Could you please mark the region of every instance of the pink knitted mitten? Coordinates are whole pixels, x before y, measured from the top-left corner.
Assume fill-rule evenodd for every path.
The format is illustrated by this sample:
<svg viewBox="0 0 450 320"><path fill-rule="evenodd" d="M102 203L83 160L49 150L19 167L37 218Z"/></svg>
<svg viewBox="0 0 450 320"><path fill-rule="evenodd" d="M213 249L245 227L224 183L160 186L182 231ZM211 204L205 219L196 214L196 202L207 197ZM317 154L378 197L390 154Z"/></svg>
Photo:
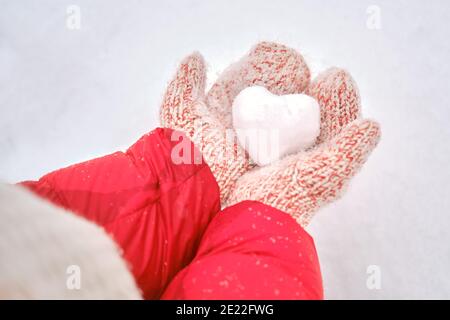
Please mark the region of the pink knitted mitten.
<svg viewBox="0 0 450 320"><path fill-rule="evenodd" d="M270 165L254 169L240 177L231 193L227 204L231 205L244 200L256 200L272 206L287 213L297 220L302 226L307 226L313 215L320 207L338 198L342 190L362 166L379 141L380 131L378 124L370 120L364 120L360 118L360 100L356 84L346 71L335 68L331 68L320 75L308 86L305 92L317 100L321 108L321 131L314 147L309 150L286 157Z"/></svg>
<svg viewBox="0 0 450 320"><path fill-rule="evenodd" d="M236 95L244 88L254 85L260 85L277 94L286 94L304 91L310 79L309 69L301 56L293 50L281 45L270 43L260 43L238 62L227 68L212 87L210 91L205 96L205 86L206 70L204 61L200 54L194 53L183 60L174 78L170 83L165 94L160 114L161 124L165 127L179 130L185 133L201 151L204 158L210 167L220 187L222 203L225 203L231 190L238 178L251 168L246 152L238 144L231 126L231 105Z"/></svg>
<svg viewBox="0 0 450 320"><path fill-rule="evenodd" d="M302 56L294 50L279 44L264 42L255 46L246 56L223 72L206 96L204 92L205 86L205 67L202 57L197 53L186 58L181 65L174 80L169 84L161 110L161 125L185 132L201 150L204 158L209 165L220 187L222 203L230 205L246 200L256 200L277 208L291 215L303 226L307 225L315 212L323 205L336 199L350 180L363 165L371 151L375 148L380 136L380 129L376 122L361 119L360 100L356 84L346 71L335 68L327 70L310 83L310 72ZM232 102L238 93L245 88L253 85L264 86L274 94L305 93L315 98L321 107L321 132L313 148L284 158L268 166L252 168L245 151L239 146L232 130L231 113Z"/></svg>

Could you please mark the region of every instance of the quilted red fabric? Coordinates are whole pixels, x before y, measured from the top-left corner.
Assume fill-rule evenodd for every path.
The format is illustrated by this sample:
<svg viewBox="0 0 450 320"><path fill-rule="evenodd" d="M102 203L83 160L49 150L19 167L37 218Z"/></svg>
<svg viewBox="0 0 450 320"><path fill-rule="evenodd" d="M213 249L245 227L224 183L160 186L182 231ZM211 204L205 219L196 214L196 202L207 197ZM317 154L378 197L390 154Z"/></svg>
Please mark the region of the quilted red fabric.
<svg viewBox="0 0 450 320"><path fill-rule="evenodd" d="M224 210L215 217L206 230L194 261L181 271L177 275L163 295L163 299L323 299L323 292L320 268L313 240L296 222L291 216L274 208L256 201L244 201Z"/></svg>
<svg viewBox="0 0 450 320"><path fill-rule="evenodd" d="M257 202L243 202L220 212L219 188L207 164L203 161L192 161L197 152L192 144L191 161L175 164L171 155L181 140L187 138L169 129L158 128L142 137L125 152L118 152L51 172L37 181L24 181L23 185L42 197L104 227L120 247L145 299L156 299L162 296L167 299L229 299L246 298L283 299L322 298L322 286L319 266L313 242L307 233L287 214Z"/></svg>

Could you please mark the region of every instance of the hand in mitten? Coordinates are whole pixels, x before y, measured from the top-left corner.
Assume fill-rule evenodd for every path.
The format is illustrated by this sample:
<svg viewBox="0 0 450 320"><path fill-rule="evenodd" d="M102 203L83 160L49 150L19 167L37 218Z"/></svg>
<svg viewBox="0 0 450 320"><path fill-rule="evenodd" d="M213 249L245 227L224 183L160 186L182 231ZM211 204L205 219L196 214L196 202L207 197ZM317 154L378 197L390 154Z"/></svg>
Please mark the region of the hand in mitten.
<svg viewBox="0 0 450 320"><path fill-rule="evenodd" d="M246 87L256 85L263 86L275 94L288 94L304 91L310 80L309 70L300 54L284 46L270 43L260 43L239 61L228 68L218 79L206 95L205 92L205 64L200 54L196 53L189 56L183 60L174 78L170 83L164 97L160 113L161 124L166 127L182 131L189 137L200 150L215 177L220 189L222 203L226 202L229 194L238 178L252 167L245 152L236 141L232 128L231 115L231 105L236 95Z"/></svg>
<svg viewBox="0 0 450 320"><path fill-rule="evenodd" d="M331 68L317 77L306 89L305 93L315 98L320 105L321 119L320 134L312 148L286 157L268 166L254 168L239 178L230 194L227 205L231 205L244 200L256 200L281 210L287 213L297 220L303 227L307 225L316 211L322 206L338 198L343 189L362 166L371 152L375 148L380 136L380 129L376 122L362 119L360 115L360 100L357 87L350 75L346 71L335 68ZM307 76L310 73L305 68ZM301 89L295 93L302 93ZM229 108L227 112L232 113Z"/></svg>

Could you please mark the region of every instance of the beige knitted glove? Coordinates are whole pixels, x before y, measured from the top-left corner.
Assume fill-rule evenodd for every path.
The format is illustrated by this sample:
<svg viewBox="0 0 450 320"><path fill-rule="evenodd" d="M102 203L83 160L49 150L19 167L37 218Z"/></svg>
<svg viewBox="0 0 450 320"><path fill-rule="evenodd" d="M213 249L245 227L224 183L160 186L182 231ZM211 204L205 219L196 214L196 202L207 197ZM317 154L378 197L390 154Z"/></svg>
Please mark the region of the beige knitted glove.
<svg viewBox="0 0 450 320"><path fill-rule="evenodd" d="M219 185L222 203L225 203L232 188L238 178L252 167L245 152L239 145L235 139L231 121L231 105L236 95L243 89L249 86L256 85L264 86L275 94L286 94L304 91L310 79L309 71L302 57L293 50L281 45L266 43L261 43L253 48L249 53L238 62L229 67L219 78L205 96L205 64L200 54L195 53L184 59L179 68L176 75L169 85L164 98L160 114L162 126L182 131L188 135L194 143L201 151L204 158L210 167Z"/></svg>
<svg viewBox="0 0 450 320"><path fill-rule="evenodd" d="M294 50L279 44L264 42L254 47L249 54L223 72L206 97L204 96L205 76L205 68L203 60L199 54L190 55L181 65L176 77L170 84L165 96L161 111L161 121L164 126L184 131L201 150L220 187L222 203L230 205L246 200L256 200L272 206L289 214L297 220L302 226L306 226L319 207L336 199L352 177L363 164L379 140L380 132L378 124L372 121L360 119L360 100L357 87L350 75L346 71L335 68L325 71L310 84L310 72L302 56ZM304 152L289 156L269 166L253 168L245 153L232 135L231 106L236 95L242 90L251 85L264 86L274 94L300 93L305 92L315 98L321 107L321 131L314 147Z"/></svg>
<svg viewBox="0 0 450 320"><path fill-rule="evenodd" d="M287 213L297 220L303 227L307 226L313 215L320 207L338 198L343 189L364 163L370 153L376 145L380 136L380 130L378 124L369 120L360 119L360 100L357 87L350 75L345 71L336 68L332 68L318 76L306 89L306 93L317 100L321 108L321 131L314 147L309 150L292 155L282 159L273 164L263 167L254 169L240 177L230 195L228 205L234 204L244 200L256 200L274 207Z"/></svg>

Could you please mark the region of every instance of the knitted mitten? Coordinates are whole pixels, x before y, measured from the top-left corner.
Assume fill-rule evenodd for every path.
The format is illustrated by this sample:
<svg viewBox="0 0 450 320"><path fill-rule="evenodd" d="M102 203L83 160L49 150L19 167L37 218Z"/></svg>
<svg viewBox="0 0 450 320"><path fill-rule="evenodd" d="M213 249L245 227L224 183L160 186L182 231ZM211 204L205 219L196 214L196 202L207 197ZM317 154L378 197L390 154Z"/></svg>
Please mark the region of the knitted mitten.
<svg viewBox="0 0 450 320"><path fill-rule="evenodd" d="M372 121L360 119L360 101L357 87L350 75L344 71L333 67L316 78L305 91L317 100L321 108L321 131L314 147L309 150L289 156L267 166L253 169L238 179L228 201L228 206L244 200L256 200L264 203L286 212L298 221L302 226L306 226L318 208L338 198L342 190L361 167L379 140L380 132L378 124Z"/></svg>
<svg viewBox="0 0 450 320"><path fill-rule="evenodd" d="M310 71L302 56L294 50L283 45L269 42L261 42L255 46L250 52L239 61L228 67L219 77L208 93L207 97L208 107L212 114L221 121L226 128L232 128L232 114L231 109L234 98L245 88L251 86L261 86L265 87L274 94L280 95L297 93L304 91L309 84L310 80Z"/></svg>
<svg viewBox="0 0 450 320"><path fill-rule="evenodd" d="M247 154L238 144L231 126L231 106L235 96L244 88L254 85L260 85L277 94L287 94L302 91L309 85L310 75L309 69L301 56L293 50L281 45L263 42L257 45L244 57L238 62L227 68L205 96L205 86L206 70L204 61L200 54L194 53L183 60L174 78L170 83L164 97L160 113L160 118L162 126L182 131L189 137L200 150L215 177L220 189L222 204L226 201L231 190L237 179L251 168Z"/></svg>

